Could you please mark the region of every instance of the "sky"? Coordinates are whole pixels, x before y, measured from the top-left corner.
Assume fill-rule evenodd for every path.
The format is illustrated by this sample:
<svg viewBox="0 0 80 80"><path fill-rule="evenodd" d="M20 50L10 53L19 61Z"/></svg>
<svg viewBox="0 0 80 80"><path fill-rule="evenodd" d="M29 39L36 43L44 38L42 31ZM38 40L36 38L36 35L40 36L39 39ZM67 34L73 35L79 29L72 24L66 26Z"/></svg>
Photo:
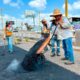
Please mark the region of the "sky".
<svg viewBox="0 0 80 80"><path fill-rule="evenodd" d="M33 12L35 15L35 23L36 21L35 25L36 24L40 23L38 22L39 18L39 12L40 14L40 20L44 18L48 20L49 22L50 18L50 14L52 14L54 9L57 8L59 8L64 15L64 5L65 7L64 2L66 0L0 0L0 8L2 8L2 11L4 18L8 20L8 19L12 20L10 19L15 20L17 19L17 22L19 20L20 21L24 21L29 23L32 24L32 20L33 19L24 17L26 16L26 12L24 11L29 11L29 10ZM68 0L68 7L69 13L69 17L76 16L80 17L80 0ZM1 10L0 13L1 15Z"/></svg>

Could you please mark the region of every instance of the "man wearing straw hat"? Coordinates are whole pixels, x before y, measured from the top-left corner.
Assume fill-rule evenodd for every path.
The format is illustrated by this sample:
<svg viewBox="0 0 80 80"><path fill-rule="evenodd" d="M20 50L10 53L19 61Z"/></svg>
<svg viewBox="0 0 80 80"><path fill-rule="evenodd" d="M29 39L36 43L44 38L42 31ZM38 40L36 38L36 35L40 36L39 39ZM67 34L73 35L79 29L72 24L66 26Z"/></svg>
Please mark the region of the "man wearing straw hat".
<svg viewBox="0 0 80 80"><path fill-rule="evenodd" d="M73 52L72 41L72 37L73 35L71 30L69 29L71 29L71 25L66 17L63 17L62 14L59 9L55 9L53 12L53 16L52 14L51 17L55 17L56 18L56 22L57 22L59 26L58 26L60 31L61 32L59 32L62 37L62 40L64 52L64 56L66 56L61 60L68 60L68 62L65 62L65 64L70 65L70 64L74 64L74 57Z"/></svg>

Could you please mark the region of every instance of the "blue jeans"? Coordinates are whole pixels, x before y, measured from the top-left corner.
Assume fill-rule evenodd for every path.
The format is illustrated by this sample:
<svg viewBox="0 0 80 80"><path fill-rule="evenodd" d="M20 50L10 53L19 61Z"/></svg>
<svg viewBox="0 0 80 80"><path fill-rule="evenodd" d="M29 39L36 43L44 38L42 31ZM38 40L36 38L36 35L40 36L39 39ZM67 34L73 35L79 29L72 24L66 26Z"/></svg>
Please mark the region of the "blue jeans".
<svg viewBox="0 0 80 80"><path fill-rule="evenodd" d="M52 50L52 54L55 54L56 49L55 48L55 42L57 45L57 54L60 54L60 40L57 39L57 36L54 36L51 41L52 48L51 46Z"/></svg>
<svg viewBox="0 0 80 80"><path fill-rule="evenodd" d="M13 52L13 46L12 41L12 37L10 36L11 37L6 37L8 44L8 48L9 52Z"/></svg>
<svg viewBox="0 0 80 80"><path fill-rule="evenodd" d="M71 60L69 61L74 62L74 60L73 50L72 43L72 38L67 38L69 39L65 39L62 41L63 45L64 53L65 58Z"/></svg>

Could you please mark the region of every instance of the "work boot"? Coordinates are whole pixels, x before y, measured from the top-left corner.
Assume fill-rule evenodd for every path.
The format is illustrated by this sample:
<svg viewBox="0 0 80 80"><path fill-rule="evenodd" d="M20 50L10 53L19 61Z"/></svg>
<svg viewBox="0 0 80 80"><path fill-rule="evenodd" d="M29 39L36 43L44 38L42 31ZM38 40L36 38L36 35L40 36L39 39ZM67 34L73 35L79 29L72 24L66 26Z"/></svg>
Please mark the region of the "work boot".
<svg viewBox="0 0 80 80"><path fill-rule="evenodd" d="M67 65L71 65L76 63L69 61L64 63Z"/></svg>
<svg viewBox="0 0 80 80"><path fill-rule="evenodd" d="M65 58L65 57L60 60L68 60L68 58Z"/></svg>
<svg viewBox="0 0 80 80"><path fill-rule="evenodd" d="M55 53L50 56L52 57L56 56L55 55Z"/></svg>

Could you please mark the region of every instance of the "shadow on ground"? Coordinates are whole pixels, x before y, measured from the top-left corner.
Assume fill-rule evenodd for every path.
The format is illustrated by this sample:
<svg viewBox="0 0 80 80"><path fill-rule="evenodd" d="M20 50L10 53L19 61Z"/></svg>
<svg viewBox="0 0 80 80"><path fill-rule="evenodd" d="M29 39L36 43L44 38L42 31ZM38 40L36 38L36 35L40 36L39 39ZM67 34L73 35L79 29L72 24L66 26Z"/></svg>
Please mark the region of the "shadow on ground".
<svg viewBox="0 0 80 80"><path fill-rule="evenodd" d="M76 74L75 73L65 69L66 68L61 67L58 65L49 61L46 61L46 62L42 70L40 70L32 72L23 72L17 73L13 72L15 73L11 73L7 72L6 74L5 70L11 62L15 59L19 61L20 63L22 61L25 55L26 54L29 52L18 47L14 46L14 50L15 50L14 54L9 54L7 50L5 50L6 48L6 46L4 50L4 47L0 47L0 75L0 80L80 80L80 76ZM5 53L5 56L2 56L1 54L4 53Z"/></svg>

